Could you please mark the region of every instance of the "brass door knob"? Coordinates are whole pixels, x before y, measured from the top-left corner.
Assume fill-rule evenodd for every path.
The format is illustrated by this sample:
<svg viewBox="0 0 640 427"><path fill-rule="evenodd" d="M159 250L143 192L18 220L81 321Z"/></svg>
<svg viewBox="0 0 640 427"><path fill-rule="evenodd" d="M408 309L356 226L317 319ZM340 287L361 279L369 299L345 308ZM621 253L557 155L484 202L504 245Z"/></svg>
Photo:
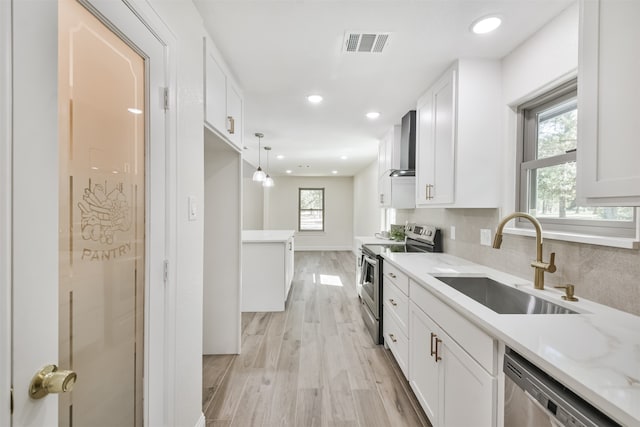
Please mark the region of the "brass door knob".
<svg viewBox="0 0 640 427"><path fill-rule="evenodd" d="M77 378L77 374L75 372L68 370L59 371L57 365L47 365L35 374L31 381L29 389L29 394L32 399L40 399L51 393L64 393L72 390Z"/></svg>

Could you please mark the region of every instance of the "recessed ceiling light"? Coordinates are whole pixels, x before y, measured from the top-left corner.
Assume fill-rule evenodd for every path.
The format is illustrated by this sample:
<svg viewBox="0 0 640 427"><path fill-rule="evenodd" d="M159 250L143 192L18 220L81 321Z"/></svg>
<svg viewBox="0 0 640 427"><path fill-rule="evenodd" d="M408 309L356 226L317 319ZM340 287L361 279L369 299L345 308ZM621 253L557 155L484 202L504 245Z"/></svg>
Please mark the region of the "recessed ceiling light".
<svg viewBox="0 0 640 427"><path fill-rule="evenodd" d="M348 158L348 156L344 155L339 158L343 160L349 159Z"/></svg>
<svg viewBox="0 0 640 427"><path fill-rule="evenodd" d="M127 110L132 113L138 115L143 113L143 111L139 109L135 108L128 108Z"/></svg>
<svg viewBox="0 0 640 427"><path fill-rule="evenodd" d="M332 173L332 174L336 174L339 172L337 170L333 170Z"/></svg>
<svg viewBox="0 0 640 427"><path fill-rule="evenodd" d="M500 17L496 16L489 16L477 20L473 23L471 27L471 31L476 34L483 34L488 33L495 30L500 26L502 21Z"/></svg>
<svg viewBox="0 0 640 427"><path fill-rule="evenodd" d="M315 104L320 103L323 99L323 97L319 95L310 95L306 97L308 101Z"/></svg>
<svg viewBox="0 0 640 427"><path fill-rule="evenodd" d="M287 170L285 171L287 174L291 174L292 172L292 170Z"/></svg>
<svg viewBox="0 0 640 427"><path fill-rule="evenodd" d="M366 117L373 120L373 119L377 119L380 115L380 113L379 112L375 112L371 111L373 112L368 112L366 115Z"/></svg>
<svg viewBox="0 0 640 427"><path fill-rule="evenodd" d="M284 159L284 155L277 155L277 157L276 155L277 159Z"/></svg>

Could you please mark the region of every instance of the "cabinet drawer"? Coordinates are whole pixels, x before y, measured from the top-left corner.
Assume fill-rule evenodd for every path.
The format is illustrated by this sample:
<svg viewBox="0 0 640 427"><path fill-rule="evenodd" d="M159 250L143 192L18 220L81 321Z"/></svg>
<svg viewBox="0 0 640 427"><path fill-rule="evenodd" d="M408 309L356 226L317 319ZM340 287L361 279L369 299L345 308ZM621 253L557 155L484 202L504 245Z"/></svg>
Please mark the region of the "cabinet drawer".
<svg viewBox="0 0 640 427"><path fill-rule="evenodd" d="M389 311L386 306L383 309L383 333L384 341L392 352L405 377L408 378L408 362L409 342L407 337Z"/></svg>
<svg viewBox="0 0 640 427"><path fill-rule="evenodd" d="M383 281L383 303L390 313L395 319L399 326L405 334L408 334L408 315L409 311L408 302L408 297L399 290L386 276ZM383 318L383 322L387 319Z"/></svg>
<svg viewBox="0 0 640 427"><path fill-rule="evenodd" d="M420 285L412 281L410 283L410 299L430 317L474 359L488 372L494 376L497 372L497 363L496 354L497 342L478 327L458 313Z"/></svg>
<svg viewBox="0 0 640 427"><path fill-rule="evenodd" d="M383 276L385 280L389 280L395 284L406 296L409 292L409 277L387 261L382 264Z"/></svg>

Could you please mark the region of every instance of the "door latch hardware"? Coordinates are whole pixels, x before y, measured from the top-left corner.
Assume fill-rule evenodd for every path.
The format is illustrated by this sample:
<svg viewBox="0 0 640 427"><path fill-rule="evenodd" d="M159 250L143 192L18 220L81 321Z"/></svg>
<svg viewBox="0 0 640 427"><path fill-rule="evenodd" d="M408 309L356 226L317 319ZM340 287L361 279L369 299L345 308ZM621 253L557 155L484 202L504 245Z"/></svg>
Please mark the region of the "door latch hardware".
<svg viewBox="0 0 640 427"><path fill-rule="evenodd" d="M35 374L31 381L29 389L29 394L32 399L40 399L51 393L64 393L72 390L77 378L77 374L75 372L68 370L59 371L57 365L47 365Z"/></svg>

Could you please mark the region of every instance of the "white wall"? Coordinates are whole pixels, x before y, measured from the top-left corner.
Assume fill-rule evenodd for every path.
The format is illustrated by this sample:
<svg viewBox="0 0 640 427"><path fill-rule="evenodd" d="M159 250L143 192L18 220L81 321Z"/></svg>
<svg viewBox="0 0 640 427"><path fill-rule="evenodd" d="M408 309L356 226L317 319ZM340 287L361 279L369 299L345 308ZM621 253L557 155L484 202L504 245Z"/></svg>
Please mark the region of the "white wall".
<svg viewBox="0 0 640 427"><path fill-rule="evenodd" d="M373 234L380 231L380 208L378 202L378 163L377 159L354 176L353 183L354 192L353 205L353 226L354 236L373 236Z"/></svg>
<svg viewBox="0 0 640 427"><path fill-rule="evenodd" d="M502 209L505 214L512 212L516 208L515 193L516 171L516 145L517 131L516 114L513 108L526 101L532 99L553 87L576 76L578 63L578 6L576 2L560 14L509 54L502 59L503 87L503 99L505 107L504 140L504 155L505 173Z"/></svg>
<svg viewBox="0 0 640 427"><path fill-rule="evenodd" d="M298 230L298 188L325 188L325 232L296 232L295 239L295 250L351 250L353 237L353 177L275 177L275 186L265 191L265 229L289 229Z"/></svg>
<svg viewBox="0 0 640 427"><path fill-rule="evenodd" d="M203 324L203 354L235 354L240 352L240 244L241 214L240 209L242 156L209 130L205 130L204 163L205 187L203 219L204 223L204 235Z"/></svg>
<svg viewBox="0 0 640 427"><path fill-rule="evenodd" d="M242 229L247 230L259 230L263 229L264 223L264 191L261 184L251 180L256 167L243 160L243 216Z"/></svg>

